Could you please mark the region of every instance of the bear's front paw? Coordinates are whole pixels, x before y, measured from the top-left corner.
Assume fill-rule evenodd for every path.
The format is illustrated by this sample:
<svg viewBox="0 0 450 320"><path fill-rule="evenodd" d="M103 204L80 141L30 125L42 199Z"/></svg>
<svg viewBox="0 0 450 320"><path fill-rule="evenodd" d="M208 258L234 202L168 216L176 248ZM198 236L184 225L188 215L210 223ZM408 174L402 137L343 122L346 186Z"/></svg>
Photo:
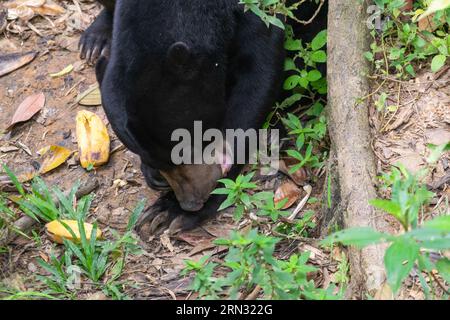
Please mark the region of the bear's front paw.
<svg viewBox="0 0 450 320"><path fill-rule="evenodd" d="M146 239L153 235L158 235L168 230L170 235L174 235L181 231L189 230L198 226L207 219L214 217L221 202L219 198L212 196L210 199L200 211L196 212L187 212L182 210L173 192L169 192L158 199L153 206L152 206L140 216L136 224L136 230L140 237L145 240Z"/></svg>
<svg viewBox="0 0 450 320"><path fill-rule="evenodd" d="M161 197L146 211L140 216L136 224L136 230L142 239L147 239L151 236L160 234L169 229L169 234L174 234L185 228L179 228L184 213L179 206L175 196L171 191Z"/></svg>
<svg viewBox="0 0 450 320"><path fill-rule="evenodd" d="M112 19L107 12L102 12L97 18L94 22L83 34L80 39L79 45L80 55L80 59L86 59L88 63L92 64L101 56L109 57L109 53L111 44L112 32Z"/></svg>

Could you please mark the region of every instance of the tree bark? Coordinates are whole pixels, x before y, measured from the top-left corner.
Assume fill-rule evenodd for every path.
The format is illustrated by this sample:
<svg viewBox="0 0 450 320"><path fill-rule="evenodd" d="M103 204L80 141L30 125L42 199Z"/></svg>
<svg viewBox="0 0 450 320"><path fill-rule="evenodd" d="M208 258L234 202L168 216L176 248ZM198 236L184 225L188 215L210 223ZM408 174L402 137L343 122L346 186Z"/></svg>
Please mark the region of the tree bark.
<svg viewBox="0 0 450 320"><path fill-rule="evenodd" d="M329 2L328 45L328 104L330 136L332 143L332 152L336 165L335 170L339 187L333 186L332 191L340 193L332 197L339 199L339 203L333 203L334 210L327 209L328 213L341 216L329 220L342 221L345 228L368 226L381 231L385 230L387 226L382 214L369 205L369 200L377 197L374 185L376 173L375 158L370 146L371 139L370 135L367 102L360 99L369 93L370 87L366 74L370 72L370 66L364 56L364 52L369 51L370 33L365 22L368 18L367 9L368 1L343 0L339 1L333 0ZM349 288L349 298L366 298L367 293L373 296L382 286L385 281L383 262L384 246L371 246L361 250L349 247L349 257L351 272L351 280Z"/></svg>

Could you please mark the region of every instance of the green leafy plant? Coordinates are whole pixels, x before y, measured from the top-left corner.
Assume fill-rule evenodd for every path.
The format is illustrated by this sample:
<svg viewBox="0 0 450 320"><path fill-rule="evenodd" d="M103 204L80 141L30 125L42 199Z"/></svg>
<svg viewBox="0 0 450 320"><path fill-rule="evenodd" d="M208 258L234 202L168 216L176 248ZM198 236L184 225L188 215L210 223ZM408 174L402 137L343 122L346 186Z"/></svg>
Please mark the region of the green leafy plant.
<svg viewBox="0 0 450 320"><path fill-rule="evenodd" d="M292 28L288 28L286 34L285 48L289 51L293 52L293 56L288 58L285 63L285 70L294 73L285 80L284 87L285 90L292 90L299 88L301 93L305 90L309 92L310 96L314 96L313 90L320 94L326 94L327 90L326 80L322 74L318 69L318 64L326 63L327 59L327 54L324 48L327 42L327 31L325 30L318 33L311 43L303 43L302 40L295 39ZM297 67L299 66L304 66L301 68Z"/></svg>
<svg viewBox="0 0 450 320"><path fill-rule="evenodd" d="M426 7L425 1L417 1L415 11L411 13L404 13L402 9L405 5L405 0L374 0L382 12L385 22L379 35L374 29L372 33L374 41L371 45L371 51L365 54L366 58L374 63L377 72L386 75L393 73L399 78L415 77L415 62L422 61L431 58L431 70L435 72L439 71L445 64L449 56L450 46L450 40L448 32L446 29L450 20L450 9L444 9L436 10L432 19L434 27L433 31L420 29L416 18L423 14ZM412 16L411 21L403 21L401 18L402 14Z"/></svg>
<svg viewBox="0 0 450 320"><path fill-rule="evenodd" d="M89 241L84 228L83 220L78 219L78 226L80 233L80 242L72 242L68 240L64 240L64 251L60 258L52 253L48 262L40 258L38 261L39 265L49 274L46 275L39 275L38 278L47 288L44 293L53 296L73 299L76 295L82 280L81 277L85 276L91 280L91 286L100 288L108 295L115 299L124 299L127 297L119 290L123 283L119 280L124 268L127 255L131 254L136 255L141 253L141 249L137 243L137 240L132 232L138 218L145 206L144 200L139 203L130 216L126 231L123 235L119 235L116 231L111 230L114 240L101 240L95 238L97 227L95 223ZM66 225L69 232L76 238L74 232ZM108 278L104 279L107 272Z"/></svg>
<svg viewBox="0 0 450 320"><path fill-rule="evenodd" d="M14 226L14 221L16 220L17 216L15 212L10 208L8 206L8 201L5 195L1 194L0 195L0 236L2 236L8 232L9 231L11 231L21 235L25 237L28 237L24 233ZM1 249L0 252L2 251Z"/></svg>
<svg viewBox="0 0 450 320"><path fill-rule="evenodd" d="M227 197L218 210L223 210L232 206L235 206L234 213L234 219L239 222L243 217L246 214L253 210L255 211L257 216L269 216L273 221L277 221L278 217L287 215L287 212L282 210L287 201L287 199L278 203L274 202L274 192L250 192L257 188L257 185L250 180L254 177L254 172L250 172L248 175L239 175L235 181L228 179L222 179L218 181L224 185L224 188L219 188L213 191L212 194L221 195L226 195Z"/></svg>
<svg viewBox="0 0 450 320"><path fill-rule="evenodd" d="M113 240L97 239L97 224L93 222L93 228L89 237L86 233L85 224L93 199L92 195L85 196L77 201L75 196L79 187L79 183L75 184L66 196L58 187L49 188L41 178L35 178L31 184L31 189L28 193L9 168L4 168L20 195L20 198L14 200L20 210L30 217L38 221L50 222L56 220L60 221L71 234L73 239L80 239L75 242L64 239L64 250L60 257L52 253L48 262L39 257L38 264L49 274L37 276L46 287L43 294L55 297L74 298L78 289L73 283L76 277L84 276L91 280L91 285L101 288L108 294L117 299L126 298L119 290L122 283L118 281L123 271L127 254L140 254L141 250L132 231L145 205L145 200L141 201L133 211L129 219L125 233L121 235L116 230L110 230ZM15 213L8 206L4 199L0 197L0 211L11 216ZM79 232L78 238L72 229L62 219L76 219ZM39 237L35 234L36 241L40 241ZM108 279L104 279L107 272L108 272Z"/></svg>
<svg viewBox="0 0 450 320"><path fill-rule="evenodd" d="M344 295L349 281L349 273L350 267L349 262L345 254L346 253L341 253L341 259L338 265L338 270L336 274L335 275L335 282L337 286L338 284L339 290L339 295Z"/></svg>
<svg viewBox="0 0 450 320"><path fill-rule="evenodd" d="M309 253L298 255L292 255L288 261L278 260L275 256L275 248L280 239L260 234L256 228L247 234L233 233L229 239L217 240L216 244L226 246L229 250L224 262L220 264L213 262L206 256L197 261L186 261L186 267L183 274L195 274L191 289L199 293L200 298L219 299L224 297L233 298L261 290L264 299L326 299L335 298L333 286L326 290L316 288L314 282L307 279L307 274L316 270L308 265ZM304 166L318 168L322 166L323 153L319 157L315 153L322 150L318 147L326 134L326 120L323 113L325 103L322 97L327 91L326 77L319 71L320 64L326 63L327 55L325 49L327 38L326 30L319 32L310 44L297 39L291 27L282 22L283 17L299 22L295 15L295 10L301 10L301 5L306 1L298 1L289 6L285 0L240 0L246 10L251 10L269 26L271 24L285 29L286 37L285 46L290 55L285 64L285 71L290 74L284 84L284 89L292 94L284 100L277 104L267 119L264 128L272 126L281 119L290 132L290 136L296 140L296 150L290 151L290 155L299 160L299 164L293 168L292 172ZM222 204L219 211L234 206L234 218L237 222L247 215L254 221L254 216L268 218L277 223L277 232L288 237L306 236L308 229L315 226L312 220L314 212L306 212L301 219L287 223L279 218L290 214L282 209L288 200L275 203L273 192L257 192L257 186L252 180L254 173L238 176L236 180L224 179L218 181L224 186L215 190L212 194L225 195L226 199ZM289 109L299 102L303 104L297 111L289 113ZM306 124L302 124L301 118L307 118ZM321 7L324 1L315 1ZM226 273L222 278L216 275ZM288 112L287 118L283 115Z"/></svg>
<svg viewBox="0 0 450 320"><path fill-rule="evenodd" d="M64 246L69 255L76 258L76 264L79 265L84 274L95 283L98 283L108 269L112 270L112 274L109 282L111 283L119 278L123 270L125 262L126 255L130 253L137 254L141 252L140 248L137 244L137 239L133 236L132 231L137 220L145 205L145 201L141 201L130 217L126 231L122 236L113 230L110 232L114 235L114 240L100 240L96 238L97 226L94 222L89 241L86 234L83 221L82 219L78 219L78 226L80 233L80 242L77 243L64 239ZM69 226L65 226L75 239L76 237Z"/></svg>
<svg viewBox="0 0 450 320"><path fill-rule="evenodd" d="M38 259L38 263L42 269L46 271L49 275L38 275L37 279L41 281L47 288L43 292L43 293L61 298L73 299L75 296L75 287L77 278L81 273L76 265L72 265L72 259L70 253L66 251L59 259L54 253L50 253L49 261L47 262L41 258Z"/></svg>
<svg viewBox="0 0 450 320"><path fill-rule="evenodd" d="M283 223L276 227L276 231L281 234L286 236L288 238L308 237L309 236L308 232L316 227L316 223L313 221L314 215L315 217L315 212L311 210L307 210L301 217L292 223Z"/></svg>
<svg viewBox="0 0 450 320"><path fill-rule="evenodd" d="M311 43L303 43L303 41L295 38L292 28L288 27L286 30L286 35L285 48L293 54L285 61L285 69L290 75L286 80L284 84L284 89L294 93L280 104L276 105L275 113L285 110L300 101L312 101L312 105L303 110L303 113L299 114L287 113L287 116L282 116L281 119L289 131L289 135L296 140L296 149L287 151L288 155L299 161L297 165L291 168L291 173L296 171L303 167L318 168L322 166L323 162L322 158L326 157L326 153L322 153L319 145L326 135L327 131L327 121L323 114L324 106L321 96L327 93L327 85L326 78L319 70L319 64L326 63L327 59L325 48L327 41L327 31L323 30L316 35ZM305 117L309 118L304 124L302 121Z"/></svg>
<svg viewBox="0 0 450 320"><path fill-rule="evenodd" d="M78 181L66 196L58 187L49 188L40 177L34 178L31 184L31 190L27 192L14 173L4 165L4 169L13 183L20 195L20 197L13 199L23 213L37 221L41 221L48 222L60 219L72 219L76 220L79 218L84 219L88 213L92 200L92 196L88 195L83 197L77 201L75 195L81 185ZM0 208L2 212L12 212L5 205L0 203Z"/></svg>
<svg viewBox="0 0 450 320"><path fill-rule="evenodd" d="M226 195L227 197L218 210L223 210L234 205L236 206L235 215L235 220L240 220L243 214L251 208L253 207L252 202L250 196L247 191L257 188L257 184L250 182L254 175L253 172L246 175L240 175L236 178L236 182L230 179L222 179L217 182L224 184L225 188L219 188L213 191L212 194L221 195Z"/></svg>
<svg viewBox="0 0 450 320"><path fill-rule="evenodd" d="M301 21L295 17L295 12L300 9L301 11L301 6L305 1L292 2L289 6L288 1L284 0L240 0L239 3L244 5L245 11L251 11L259 17L265 22L268 27L271 25L284 29L286 24L280 19L284 18L288 18L298 23L306 23L305 21ZM323 5L325 0L312 0L320 5L319 9Z"/></svg>
<svg viewBox="0 0 450 320"><path fill-rule="evenodd" d="M377 199L370 201L372 205L388 213L397 219L404 229L404 233L396 235L381 233L369 228L356 228L344 230L333 234L323 241L323 245L330 245L334 243L340 243L344 245L352 245L360 248L385 241L390 244L385 254L384 259L388 282L393 292L397 293L405 279L416 265L421 272L430 275L430 279L438 281L433 270L438 270L445 281L449 280L450 275L449 271L450 261L446 258L442 258L435 264L430 258L430 253L450 249L450 216L446 215L437 217L419 226L418 215L422 207L435 195L426 190L425 186L419 182L418 177L408 172L403 166L393 168L391 173L382 177L386 187L391 188L391 199ZM429 291L421 273L418 273L425 292Z"/></svg>
<svg viewBox="0 0 450 320"><path fill-rule="evenodd" d="M215 241L216 244L228 247L229 251L223 264L219 265L215 263L208 262L208 257L203 257L199 262L187 261L183 274L195 273L195 277L191 288L199 293L201 298L214 299L221 297L227 297L231 299L236 299L241 295L247 295L256 289L260 289L264 299L306 299L317 300L338 298L333 293L334 287L324 290L316 287L312 280L308 280L307 275L317 269L307 264L310 253L304 253L300 255L292 255L288 261L279 260L274 257L276 245L279 239L262 235L255 229L246 234L241 234L237 232L232 233L230 239L222 239ZM227 277L219 278L213 277L213 273L217 268L228 269Z"/></svg>
<svg viewBox="0 0 450 320"><path fill-rule="evenodd" d="M393 167L389 174L385 174L380 178L384 183L384 188L391 188L391 199L387 200L381 199L375 199L370 202L372 205L387 212L398 220L405 231L409 231L410 228L417 228L417 223L419 211L434 195L433 193L428 191L425 186L420 183L418 179L419 177L408 172L401 164L398 168Z"/></svg>

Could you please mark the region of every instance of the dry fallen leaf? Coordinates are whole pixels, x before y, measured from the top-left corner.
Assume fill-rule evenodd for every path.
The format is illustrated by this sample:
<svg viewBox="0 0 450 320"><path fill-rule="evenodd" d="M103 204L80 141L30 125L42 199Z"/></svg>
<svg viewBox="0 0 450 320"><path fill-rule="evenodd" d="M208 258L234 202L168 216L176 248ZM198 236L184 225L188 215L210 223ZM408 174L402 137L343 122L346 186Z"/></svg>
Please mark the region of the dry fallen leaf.
<svg viewBox="0 0 450 320"><path fill-rule="evenodd" d="M46 232L50 239L55 242L60 244L64 243L63 239L65 239L76 242L80 241L80 233L77 220L64 220L58 221L56 220L46 224ZM88 223L84 223L85 234L88 241L90 240L93 228L93 225ZM97 239L101 237L102 233L100 229L97 229L96 234ZM71 229L75 236L75 239L71 233L64 225L65 224Z"/></svg>
<svg viewBox="0 0 450 320"><path fill-rule="evenodd" d="M36 171L29 171L31 172L27 172L20 174L19 174L17 178L18 178L19 182L24 183L29 181L35 178L37 174Z"/></svg>
<svg viewBox="0 0 450 320"><path fill-rule="evenodd" d="M194 248L189 252L188 256L193 256L208 250L214 249L216 246L213 242L212 240L204 240L195 245Z"/></svg>
<svg viewBox="0 0 450 320"><path fill-rule="evenodd" d="M62 70L56 73L54 73L50 74L50 77L54 78L61 77L68 74L73 71L74 67L72 64L70 64Z"/></svg>
<svg viewBox="0 0 450 320"><path fill-rule="evenodd" d="M43 5L43 6L35 8L32 10L37 14L47 16L56 16L65 13L65 9L62 7L54 3L47 3Z"/></svg>
<svg viewBox="0 0 450 320"><path fill-rule="evenodd" d="M50 0L16 0L5 3L5 7L8 8L8 19L12 20L16 19L20 19L26 21L32 19L35 15L52 16L56 16L61 14L65 12L65 9L61 6Z"/></svg>
<svg viewBox="0 0 450 320"><path fill-rule="evenodd" d="M28 21L32 19L35 15L33 10L29 7L23 6L18 6L20 7L13 8L8 10L8 14L7 18L10 20L14 20L19 19L24 21Z"/></svg>
<svg viewBox="0 0 450 320"><path fill-rule="evenodd" d="M72 151L64 147L54 145L43 148L37 152L39 155L45 157L41 164L40 171L39 169L39 174L44 174L50 171L55 169L64 163L71 155Z"/></svg>
<svg viewBox="0 0 450 320"><path fill-rule="evenodd" d="M45 4L46 2L46 0L12 0L14 1L10 1L4 4L6 8L15 8L20 6L24 6L39 7Z"/></svg>
<svg viewBox="0 0 450 320"><path fill-rule="evenodd" d="M298 164L298 160L296 160L292 158L286 158L280 161L280 171L292 179L297 185L302 186L306 185L309 179L308 173L305 168L301 168L298 170L292 173L289 172L292 167L297 164Z"/></svg>
<svg viewBox="0 0 450 320"><path fill-rule="evenodd" d="M211 223L203 225L202 228L204 230L209 234L215 238L226 238L230 236L230 233L236 229L236 227L234 224L226 223L222 221L218 223Z"/></svg>
<svg viewBox="0 0 450 320"><path fill-rule="evenodd" d="M101 93L99 88L98 85L94 85L89 88L78 96L76 100L80 105L87 106L97 106L101 105Z"/></svg>
<svg viewBox="0 0 450 320"><path fill-rule="evenodd" d="M18 175L18 180L23 183L29 181L33 179L38 175L47 173L57 168L64 163L65 163L72 153L73 152L68 149L57 145L54 145L43 148L37 152L42 158L40 169L22 173Z"/></svg>
<svg viewBox="0 0 450 320"><path fill-rule="evenodd" d="M38 53L39 52L30 51L32 52L21 53L17 53L2 55L0 57L0 77L10 73L29 63L34 60Z"/></svg>
<svg viewBox="0 0 450 320"><path fill-rule="evenodd" d="M110 139L106 127L100 118L94 113L85 110L78 113L76 119L76 132L78 145L79 149L80 161L83 168L88 168L91 166L97 167L107 163L109 159L110 143Z"/></svg>
<svg viewBox="0 0 450 320"><path fill-rule="evenodd" d="M186 231L178 233L175 237L178 240L183 241L195 247L197 245L202 242L207 241L211 242L215 237L212 236L207 232L202 229L198 228L190 231Z"/></svg>
<svg viewBox="0 0 450 320"><path fill-rule="evenodd" d="M27 121L30 119L44 107L45 103L45 96L42 92L28 97L20 104L15 113L12 120L10 125L7 130L13 129L12 128L15 124Z"/></svg>
<svg viewBox="0 0 450 320"><path fill-rule="evenodd" d="M170 238L169 234L166 232L162 234L160 238L161 242L162 245L167 248L170 252L174 252L175 250L175 249L172 244Z"/></svg>
<svg viewBox="0 0 450 320"><path fill-rule="evenodd" d="M425 132L426 139L427 143L437 145L441 145L450 141L450 129L444 128L435 128L431 129L427 129Z"/></svg>
<svg viewBox="0 0 450 320"><path fill-rule="evenodd" d="M280 186L276 191L275 193L274 202L276 204L280 203L283 201L287 201L283 207L281 208L284 210L290 208L299 198L301 194L301 190L299 189L295 183L290 180L288 180L283 183Z"/></svg>

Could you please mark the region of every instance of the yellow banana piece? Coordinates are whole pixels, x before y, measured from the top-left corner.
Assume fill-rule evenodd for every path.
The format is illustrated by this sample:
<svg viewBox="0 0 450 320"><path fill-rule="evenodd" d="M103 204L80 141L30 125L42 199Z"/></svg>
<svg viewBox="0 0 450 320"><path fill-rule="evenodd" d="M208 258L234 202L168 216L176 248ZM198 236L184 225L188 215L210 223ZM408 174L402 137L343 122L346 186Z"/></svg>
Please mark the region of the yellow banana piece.
<svg viewBox="0 0 450 320"><path fill-rule="evenodd" d="M106 127L100 118L95 113L84 110L79 112L78 113L76 119L76 131L80 161L83 168L98 167L108 162L110 151L110 139Z"/></svg>

